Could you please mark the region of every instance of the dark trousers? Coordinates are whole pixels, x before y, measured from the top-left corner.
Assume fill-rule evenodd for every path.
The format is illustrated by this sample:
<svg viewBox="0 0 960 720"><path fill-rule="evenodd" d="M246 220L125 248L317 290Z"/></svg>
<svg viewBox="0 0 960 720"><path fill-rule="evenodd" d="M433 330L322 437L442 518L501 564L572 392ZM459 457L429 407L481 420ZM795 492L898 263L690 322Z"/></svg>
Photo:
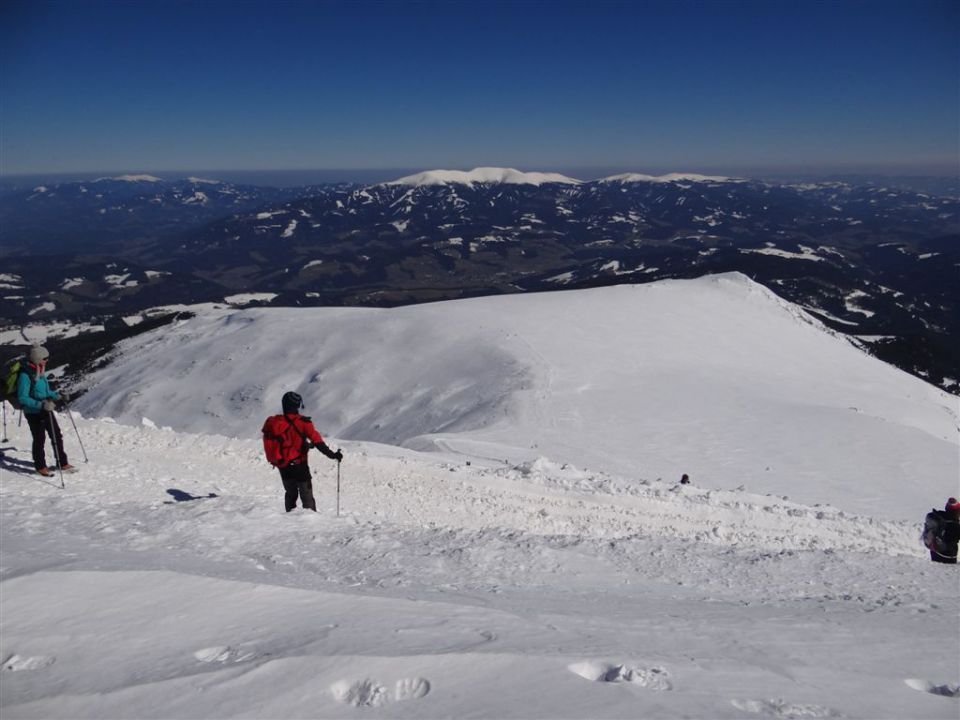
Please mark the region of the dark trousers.
<svg viewBox="0 0 960 720"><path fill-rule="evenodd" d="M288 513L296 507L298 495L303 507L316 511L316 504L312 489L312 478L307 463L303 462L293 465L289 465L279 469L285 492L285 508Z"/></svg>
<svg viewBox="0 0 960 720"><path fill-rule="evenodd" d="M62 434L58 423L55 414L47 411L42 410L35 413L24 413L32 435L32 452L35 469L39 470L47 466L45 454L45 446L46 436L52 432L51 439L56 452L55 459L59 459L60 466L68 465L66 453L64 449Z"/></svg>

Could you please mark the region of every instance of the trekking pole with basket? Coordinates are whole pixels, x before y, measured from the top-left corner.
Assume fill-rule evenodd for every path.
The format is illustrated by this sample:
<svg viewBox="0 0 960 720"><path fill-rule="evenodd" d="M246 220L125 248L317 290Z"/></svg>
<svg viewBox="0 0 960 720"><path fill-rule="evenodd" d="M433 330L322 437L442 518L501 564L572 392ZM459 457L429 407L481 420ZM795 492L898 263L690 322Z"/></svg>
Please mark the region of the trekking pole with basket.
<svg viewBox="0 0 960 720"><path fill-rule="evenodd" d="M89 460L84 447L76 424L73 417L72 412L69 407L65 407L76 435L84 457L84 462L88 464Z"/></svg>
<svg viewBox="0 0 960 720"><path fill-rule="evenodd" d="M341 462L339 459L337 462L337 491L336 512L336 516L339 517L340 515L340 468Z"/></svg>
<svg viewBox="0 0 960 720"><path fill-rule="evenodd" d="M48 411L48 417L50 436L53 447L54 455L56 460L61 482L61 488L65 490L65 485L63 475L63 470L57 443L57 437L55 431L54 411Z"/></svg>

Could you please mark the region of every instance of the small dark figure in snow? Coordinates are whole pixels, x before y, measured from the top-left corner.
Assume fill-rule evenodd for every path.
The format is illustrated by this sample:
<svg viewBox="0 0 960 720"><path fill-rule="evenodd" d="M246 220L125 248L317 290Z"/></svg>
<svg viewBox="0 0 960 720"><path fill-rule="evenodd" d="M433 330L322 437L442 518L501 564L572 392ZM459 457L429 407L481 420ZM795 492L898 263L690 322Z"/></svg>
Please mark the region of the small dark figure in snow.
<svg viewBox="0 0 960 720"><path fill-rule="evenodd" d="M21 371L17 380L17 398L27 421L33 438L32 453L35 468L38 473L48 477L54 475L46 463L45 448L46 437L49 433L60 469L71 472L75 469L68 461L64 447L62 433L55 415L56 402L66 402L70 396L64 392L55 392L49 385L46 370L49 353L45 347L36 344L29 351L26 368Z"/></svg>
<svg viewBox="0 0 960 720"><path fill-rule="evenodd" d="M295 508L299 497L303 508L316 511L316 504L312 488L312 479L308 465L308 450L313 446L329 458L340 462L343 457L341 450L332 451L326 444L309 417L300 414L303 404L301 396L294 392L286 392L282 398L283 414L269 417L262 427L264 448L268 461L279 470L285 491L285 508L288 513Z"/></svg>
<svg viewBox="0 0 960 720"><path fill-rule="evenodd" d="M958 544L960 544L960 502L952 497L947 500L943 511L933 509L926 517L922 538L925 546L929 549L932 561L941 563L956 564L958 555Z"/></svg>
<svg viewBox="0 0 960 720"><path fill-rule="evenodd" d="M690 480L688 475L687 474L683 474L680 480L680 484L687 485L685 484L690 484Z"/></svg>

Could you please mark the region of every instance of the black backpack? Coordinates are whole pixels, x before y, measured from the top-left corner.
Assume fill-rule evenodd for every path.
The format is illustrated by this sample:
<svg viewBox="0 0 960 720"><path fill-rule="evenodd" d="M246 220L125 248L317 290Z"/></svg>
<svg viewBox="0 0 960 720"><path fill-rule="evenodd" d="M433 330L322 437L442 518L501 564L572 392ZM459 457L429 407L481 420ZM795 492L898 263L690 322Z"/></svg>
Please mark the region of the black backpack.
<svg viewBox="0 0 960 720"><path fill-rule="evenodd" d="M934 509L926 515L922 538L925 546L929 549L942 557L956 559L958 554L958 544L960 544L960 524L953 514L940 510Z"/></svg>

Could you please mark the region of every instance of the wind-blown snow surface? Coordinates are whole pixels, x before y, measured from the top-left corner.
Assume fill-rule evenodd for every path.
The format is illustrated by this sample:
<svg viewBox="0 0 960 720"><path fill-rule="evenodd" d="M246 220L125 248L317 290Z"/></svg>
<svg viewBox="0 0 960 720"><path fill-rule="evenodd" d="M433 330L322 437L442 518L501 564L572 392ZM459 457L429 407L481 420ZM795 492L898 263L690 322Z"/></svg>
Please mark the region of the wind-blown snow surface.
<svg viewBox="0 0 960 720"><path fill-rule="evenodd" d="M135 426L74 415L90 461L86 463L64 414L70 460L82 468L60 483L30 474L28 428L9 422L1 483L0 709L4 718L207 717L303 718L458 717L520 718L753 717L955 718L958 710L958 567L930 564L917 540L922 514L957 478L932 479L939 444L957 451L954 438L937 439L949 398L864 356L749 282L734 276L684 283L460 302L394 310L222 311L126 344L116 364L95 382L84 407L137 420ZM636 429L634 444L656 425L638 411L639 376L650 397L673 389L679 405L696 405L694 431L716 416L713 406L729 398L791 433L808 423L826 423L851 396L864 406L834 440L864 462L884 442L900 442L902 463L924 471L907 479L921 512L903 521L882 502L868 512L824 478L796 475L794 484L839 506L805 504L749 489L715 489L654 479L641 461L627 473L561 464L563 438L572 457L590 457L590 447L616 445L615 422L593 423L602 407ZM331 445L343 447L341 517L335 517L336 466L319 456L312 460L321 513L283 513L279 479L263 460L257 430L283 387L301 387ZM743 432L726 452L787 468L786 441L769 448ZM432 453L352 439L375 424ZM841 450L815 446L828 473L836 473ZM673 454L690 463L703 451L691 436ZM556 438L537 448L527 447L534 428ZM585 421L558 414L581 398ZM695 359L683 331L703 334ZM765 364L788 357L797 365L764 370Z"/></svg>

